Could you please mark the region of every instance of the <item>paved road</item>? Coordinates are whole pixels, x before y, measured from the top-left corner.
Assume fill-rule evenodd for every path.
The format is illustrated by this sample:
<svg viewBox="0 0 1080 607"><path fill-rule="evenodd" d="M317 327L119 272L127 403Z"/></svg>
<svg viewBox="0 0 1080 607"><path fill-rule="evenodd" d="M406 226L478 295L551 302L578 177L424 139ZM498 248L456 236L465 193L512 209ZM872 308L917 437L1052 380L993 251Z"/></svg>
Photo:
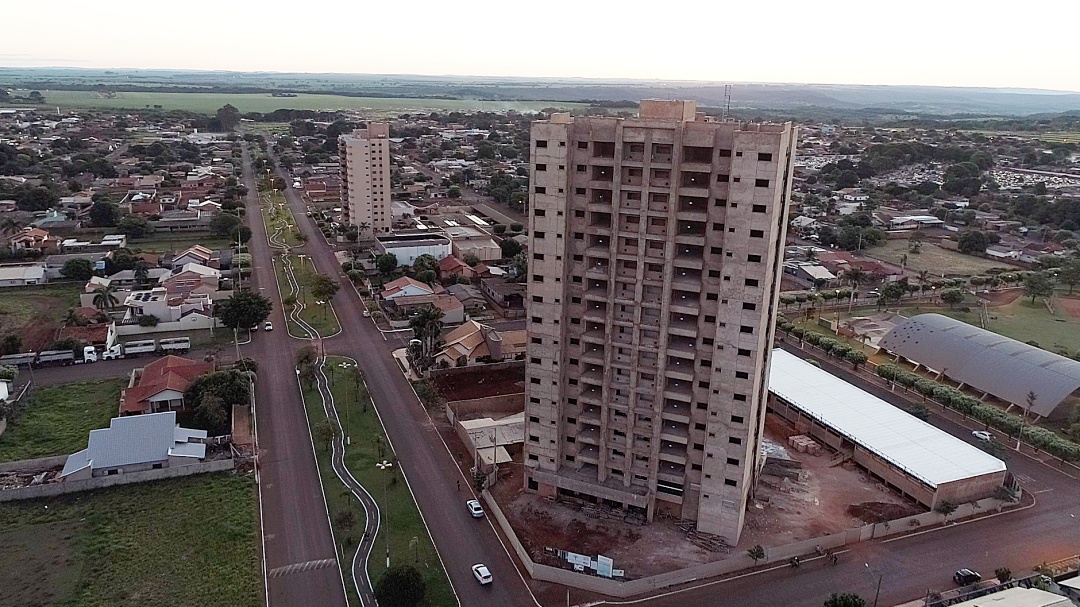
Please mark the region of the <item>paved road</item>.
<svg viewBox="0 0 1080 607"><path fill-rule="evenodd" d="M343 289L335 302L342 327L342 333L323 342L327 353L351 356L358 361L375 404L381 415L396 455L415 495L462 605L527 606L535 603L487 519L477 520L469 515L463 503L472 496L465 489L470 485L461 475L452 457L443 445L435 428L393 359L382 335L368 318L362 317L362 307L351 290ZM332 250L325 242L310 219L305 217L305 207L299 195L291 187L286 190L287 201L308 239L307 251L322 271L333 270L340 277L339 267ZM479 587L472 575L470 565L481 562L489 565L497 582L486 588ZM462 490L457 489L457 480L462 480Z"/></svg>
<svg viewBox="0 0 1080 607"><path fill-rule="evenodd" d="M250 157L244 145L244 182L249 191L246 201L246 212L253 235L249 245L253 260L255 286L276 302L271 318L278 330L256 334L251 347L261 367L256 387L256 406L266 565L269 572L268 591L270 607L300 607L310 605L338 607L346 604L341 572L333 560L336 555L304 410L294 372L294 352L305 343L289 337L280 305L269 249L257 199L257 191L250 167Z"/></svg>

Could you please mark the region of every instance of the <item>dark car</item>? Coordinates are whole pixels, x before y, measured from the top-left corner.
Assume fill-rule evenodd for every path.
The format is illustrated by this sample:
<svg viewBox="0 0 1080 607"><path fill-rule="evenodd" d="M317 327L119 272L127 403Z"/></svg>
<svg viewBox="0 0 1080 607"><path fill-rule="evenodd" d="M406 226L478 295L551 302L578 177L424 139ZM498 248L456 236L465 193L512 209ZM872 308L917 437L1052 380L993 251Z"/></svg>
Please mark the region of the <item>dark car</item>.
<svg viewBox="0 0 1080 607"><path fill-rule="evenodd" d="M956 584L963 586L970 585L978 582L982 579L980 574L970 569L964 568L954 573L953 579Z"/></svg>

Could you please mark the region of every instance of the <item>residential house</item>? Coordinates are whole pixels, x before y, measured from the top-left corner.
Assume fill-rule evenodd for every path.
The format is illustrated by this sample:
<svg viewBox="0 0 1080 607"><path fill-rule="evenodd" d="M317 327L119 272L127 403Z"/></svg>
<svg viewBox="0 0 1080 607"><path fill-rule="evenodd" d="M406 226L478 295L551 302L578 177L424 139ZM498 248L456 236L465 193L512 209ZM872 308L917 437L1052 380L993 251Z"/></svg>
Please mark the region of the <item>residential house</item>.
<svg viewBox="0 0 1080 607"><path fill-rule="evenodd" d="M46 269L44 263L17 264L8 264L0 265L0 287L11 287L33 285L47 283L47 278Z"/></svg>
<svg viewBox="0 0 1080 607"><path fill-rule="evenodd" d="M69 456L60 475L63 481L85 480L96 477L190 465L202 461L205 457L206 444L202 442L207 436L206 431L184 428L177 424L175 411L131 417L119 417L111 419L109 428L90 430L87 448Z"/></svg>
<svg viewBox="0 0 1080 607"><path fill-rule="evenodd" d="M526 339L524 330L501 332L489 326L470 320L443 336L444 346L435 356L434 361L437 367L458 367L486 363L500 362L504 360L524 359L525 353Z"/></svg>
<svg viewBox="0 0 1080 607"><path fill-rule="evenodd" d="M191 324L190 328L210 328L208 322L212 321L213 298L210 294L191 292L185 295L170 294L165 286L161 286L146 290L133 291L123 300L123 306L127 308L121 324L128 325L138 324L141 316L152 316L157 318L159 323L179 322L191 315L196 314L204 318L187 319Z"/></svg>
<svg viewBox="0 0 1080 607"><path fill-rule="evenodd" d="M41 216L30 224L31 226L42 229L54 234L69 234L81 227L81 221L69 218L66 214L54 209L49 209Z"/></svg>
<svg viewBox="0 0 1080 607"><path fill-rule="evenodd" d="M465 321L465 312L463 304L456 298L447 294L443 294L432 297L431 304L440 310L443 314L442 321L444 325L458 325Z"/></svg>
<svg viewBox="0 0 1080 607"><path fill-rule="evenodd" d="M65 264L72 259L86 259L96 268L103 269L105 261L109 254L104 252L82 252L76 253L49 255L44 258L46 277L51 280L59 279L63 278L61 271Z"/></svg>
<svg viewBox="0 0 1080 607"><path fill-rule="evenodd" d="M178 269L174 268L171 273L160 278L159 283L164 286L170 295L180 295L185 296L191 293L199 287L206 287L200 291L204 293L218 290L221 274L219 270L207 267L197 263L188 263Z"/></svg>
<svg viewBox="0 0 1080 607"><path fill-rule="evenodd" d="M473 314L480 312L486 309L487 301L483 296L479 288L472 285L467 285L455 284L446 287L447 293L458 299L462 304L468 313Z"/></svg>
<svg viewBox="0 0 1080 607"><path fill-rule="evenodd" d="M220 266L214 261L216 256L214 251L206 247L199 245L193 245L166 262L165 266L173 270L180 268L189 263L195 263L212 268L216 268Z"/></svg>
<svg viewBox="0 0 1080 607"><path fill-rule="evenodd" d="M184 393L195 379L214 370L214 365L176 356L168 355L152 362L142 368L133 370L127 387L121 391L119 412L121 416L146 414L181 410L185 410Z"/></svg>
<svg viewBox="0 0 1080 607"><path fill-rule="evenodd" d="M383 290L380 295L383 300L390 301L400 297L429 296L434 295L435 291L433 287L415 280L409 277L402 277L384 285Z"/></svg>
<svg viewBox="0 0 1080 607"><path fill-rule="evenodd" d="M527 289L526 284L511 282L501 277L481 278L481 291L488 300L507 317L521 317L525 316L524 301Z"/></svg>
<svg viewBox="0 0 1080 607"><path fill-rule="evenodd" d="M478 276L475 270L463 261L454 256L448 256L439 261L438 266L438 271L440 279L444 281L456 280L461 277L471 279Z"/></svg>
<svg viewBox="0 0 1080 607"><path fill-rule="evenodd" d="M11 250L16 253L23 252L31 252L42 253L56 249L60 240L50 235L48 231L38 228L30 226L26 226L11 236L8 240Z"/></svg>
<svg viewBox="0 0 1080 607"><path fill-rule="evenodd" d="M498 260L503 257L501 247L485 232L476 228L464 226L451 226L444 229L452 242L452 254L462 259L471 254L483 261L491 261Z"/></svg>

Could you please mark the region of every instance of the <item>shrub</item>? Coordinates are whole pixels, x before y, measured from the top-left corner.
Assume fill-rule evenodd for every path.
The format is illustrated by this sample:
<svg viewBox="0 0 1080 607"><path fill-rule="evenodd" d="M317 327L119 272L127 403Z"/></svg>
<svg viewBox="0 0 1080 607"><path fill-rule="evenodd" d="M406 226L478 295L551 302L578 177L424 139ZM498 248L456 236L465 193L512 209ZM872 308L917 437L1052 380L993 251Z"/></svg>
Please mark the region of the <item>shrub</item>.
<svg viewBox="0 0 1080 607"><path fill-rule="evenodd" d="M146 314L139 317L138 324L142 327L156 327L159 323L159 319L154 315Z"/></svg>

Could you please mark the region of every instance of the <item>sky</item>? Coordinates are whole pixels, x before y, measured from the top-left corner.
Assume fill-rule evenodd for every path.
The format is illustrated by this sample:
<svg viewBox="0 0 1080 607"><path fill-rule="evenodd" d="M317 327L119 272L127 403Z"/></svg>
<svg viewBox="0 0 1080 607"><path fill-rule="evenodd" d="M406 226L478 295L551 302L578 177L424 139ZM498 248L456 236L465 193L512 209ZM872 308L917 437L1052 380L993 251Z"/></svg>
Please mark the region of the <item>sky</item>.
<svg viewBox="0 0 1080 607"><path fill-rule="evenodd" d="M954 0L910 0L904 3L837 0L690 0L646 1L547 0L535 2L496 0L306 0L302 2L197 0L166 2L159 0L52 0L46 12L34 2L4 2L0 67L39 67L148 68L245 71L598 78L800 83L965 86L1080 91L1080 71L1075 64L1075 28L1080 19L1080 4L1074 0L1025 0L998 11L996 5Z"/></svg>

